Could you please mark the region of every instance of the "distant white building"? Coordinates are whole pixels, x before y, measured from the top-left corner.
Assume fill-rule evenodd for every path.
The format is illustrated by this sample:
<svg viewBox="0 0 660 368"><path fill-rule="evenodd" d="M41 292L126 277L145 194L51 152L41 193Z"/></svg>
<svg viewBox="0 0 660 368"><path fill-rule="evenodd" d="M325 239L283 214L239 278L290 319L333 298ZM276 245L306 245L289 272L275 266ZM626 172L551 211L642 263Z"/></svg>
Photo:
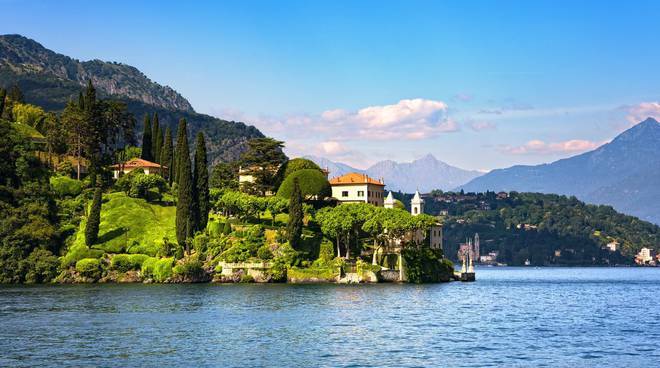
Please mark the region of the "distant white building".
<svg viewBox="0 0 660 368"><path fill-rule="evenodd" d="M638 264L647 264L653 261L653 250L645 247L640 250L635 259Z"/></svg>
<svg viewBox="0 0 660 368"><path fill-rule="evenodd" d="M618 250L619 244L617 241L613 241L611 242L607 243L605 247L611 252L615 252Z"/></svg>

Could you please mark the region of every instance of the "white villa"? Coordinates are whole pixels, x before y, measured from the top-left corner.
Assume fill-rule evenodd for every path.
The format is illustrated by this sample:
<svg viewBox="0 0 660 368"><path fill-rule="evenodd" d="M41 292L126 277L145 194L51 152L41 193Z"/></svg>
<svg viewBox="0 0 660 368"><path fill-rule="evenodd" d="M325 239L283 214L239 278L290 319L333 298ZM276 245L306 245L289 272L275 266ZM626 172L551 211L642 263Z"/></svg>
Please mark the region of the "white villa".
<svg viewBox="0 0 660 368"><path fill-rule="evenodd" d="M130 160L120 164L116 164L111 166L113 173L113 178L118 179L122 175L127 174L136 169L142 169L146 175L155 174L161 174L167 171L167 167L162 165L139 158L134 158Z"/></svg>
<svg viewBox="0 0 660 368"><path fill-rule="evenodd" d="M358 203L360 202L372 204L376 206L384 206L384 189L385 185L382 179L380 180L373 179L365 174L349 173L348 174L334 178L329 181L332 189L332 196L342 203Z"/></svg>

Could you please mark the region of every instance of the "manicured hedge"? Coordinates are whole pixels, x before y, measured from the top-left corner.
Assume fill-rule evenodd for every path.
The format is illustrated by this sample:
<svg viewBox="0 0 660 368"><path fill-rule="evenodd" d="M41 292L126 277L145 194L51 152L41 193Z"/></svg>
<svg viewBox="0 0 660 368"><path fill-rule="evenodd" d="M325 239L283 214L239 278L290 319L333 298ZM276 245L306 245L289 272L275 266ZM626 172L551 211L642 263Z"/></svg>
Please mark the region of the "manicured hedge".
<svg viewBox="0 0 660 368"><path fill-rule="evenodd" d="M331 187L326 177L321 171L314 169L303 169L293 173L286 178L280 187L277 193L278 196L284 198L289 199L293 190L293 181L297 178L299 183L300 189L304 198L309 198L313 196L318 196L319 198L323 198L331 196Z"/></svg>

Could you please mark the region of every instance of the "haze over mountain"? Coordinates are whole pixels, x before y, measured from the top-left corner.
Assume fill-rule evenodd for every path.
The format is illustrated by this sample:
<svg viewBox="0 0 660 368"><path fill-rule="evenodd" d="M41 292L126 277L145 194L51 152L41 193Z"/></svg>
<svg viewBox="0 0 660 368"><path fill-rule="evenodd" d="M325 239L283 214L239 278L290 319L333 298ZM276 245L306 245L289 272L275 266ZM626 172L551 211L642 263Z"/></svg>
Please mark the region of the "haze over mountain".
<svg viewBox="0 0 660 368"><path fill-rule="evenodd" d="M195 112L190 103L171 87L161 85L152 81L135 67L119 63L94 60L82 62L47 49L37 42L20 35L0 35L0 87L7 88L15 84L20 87L25 97L26 102L38 105L48 110L61 110L70 98L77 96L88 80L92 80L100 97L109 97L126 102L129 110L134 114L138 122L137 132L141 132L143 114L158 112L160 123L171 127L174 134L178 120L185 117L188 121L189 136L192 141L199 130L205 132L210 163L234 160L246 149L245 143L249 138L264 137L257 128L238 122L228 121Z"/></svg>
<svg viewBox="0 0 660 368"><path fill-rule="evenodd" d="M411 162L400 163L390 160L381 161L364 170L354 168L346 164L334 162L324 158L315 156L305 156L330 172L330 178L352 172L364 173L375 178L383 178L387 186L386 189L395 191L412 192L416 190L423 192L428 192L435 189L449 190L483 174L477 171L464 170L450 165L437 159L433 155L429 154Z"/></svg>
<svg viewBox="0 0 660 368"><path fill-rule="evenodd" d="M608 204L620 211L655 223L660 225L660 124L651 117L617 136L614 140L592 151L548 164L529 166L519 165L504 169L494 170L463 185L458 188L467 191L479 191L492 190L537 192L573 195L586 202L597 204Z"/></svg>

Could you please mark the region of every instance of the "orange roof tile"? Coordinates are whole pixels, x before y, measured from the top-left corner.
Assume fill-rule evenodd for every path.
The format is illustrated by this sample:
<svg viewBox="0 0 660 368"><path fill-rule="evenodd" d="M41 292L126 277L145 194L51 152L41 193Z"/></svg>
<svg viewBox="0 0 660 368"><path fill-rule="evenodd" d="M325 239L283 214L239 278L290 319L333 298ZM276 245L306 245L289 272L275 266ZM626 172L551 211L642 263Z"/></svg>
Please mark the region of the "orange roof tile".
<svg viewBox="0 0 660 368"><path fill-rule="evenodd" d="M341 176L333 178L328 182L332 185L341 185L364 184L369 184L381 186L386 186L382 180L377 180L370 177L365 174L353 173L348 173L348 174Z"/></svg>
<svg viewBox="0 0 660 368"><path fill-rule="evenodd" d="M124 168L142 168L146 167L153 168L168 168L165 166L161 166L160 164L152 162L139 158L134 158L125 162L123 165ZM119 164L116 164L111 166L111 167L115 168L119 168Z"/></svg>

